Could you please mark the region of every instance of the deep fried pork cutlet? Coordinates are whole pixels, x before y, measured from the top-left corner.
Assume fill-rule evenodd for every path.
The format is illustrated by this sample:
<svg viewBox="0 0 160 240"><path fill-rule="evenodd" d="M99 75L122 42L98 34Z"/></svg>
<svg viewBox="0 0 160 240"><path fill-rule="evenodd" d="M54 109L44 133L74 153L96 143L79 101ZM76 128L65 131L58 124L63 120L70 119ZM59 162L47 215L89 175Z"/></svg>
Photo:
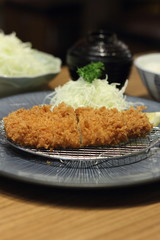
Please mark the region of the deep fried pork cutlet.
<svg viewBox="0 0 160 240"><path fill-rule="evenodd" d="M98 109L88 108L78 108L75 110L71 107L61 103L51 111L51 105L43 106L35 106L28 110L24 109L20 109L10 114L4 118L5 128L6 134L8 138L17 143L23 145L32 146L38 148L54 149L55 148L78 148L82 146L90 146L113 145L126 142L130 139L135 138L143 137L151 131L152 125L145 113L142 113L142 107L136 108L138 109L131 108L125 111L119 111L116 109L108 109L104 107Z"/></svg>

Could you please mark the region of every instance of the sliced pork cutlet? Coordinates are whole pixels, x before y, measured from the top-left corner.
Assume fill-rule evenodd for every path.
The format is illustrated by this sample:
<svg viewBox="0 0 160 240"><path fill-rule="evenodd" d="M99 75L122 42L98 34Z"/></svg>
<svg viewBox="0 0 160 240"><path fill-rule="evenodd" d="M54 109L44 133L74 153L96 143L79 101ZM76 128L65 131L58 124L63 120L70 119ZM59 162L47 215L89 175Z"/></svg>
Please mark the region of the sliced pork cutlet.
<svg viewBox="0 0 160 240"><path fill-rule="evenodd" d="M59 148L78 148L81 146L90 146L113 145L126 142L130 139L135 138L143 137L151 131L152 125L145 113L142 113L142 108L136 108L138 109L131 108L125 111L119 111L116 109L108 109L104 107L97 109L82 107L75 110L71 107L61 103L51 111L51 105L39 106L35 106L28 110L26 109L20 109L11 113L6 117L4 119L5 128L7 137L18 144L40 148L52 149Z"/></svg>
<svg viewBox="0 0 160 240"><path fill-rule="evenodd" d="M99 109L87 108L79 108L75 110L76 112L77 117L78 121L78 126L81 136L81 142L82 146L92 146L111 145L115 145L120 143L125 142L128 140L127 132L127 128L122 120L122 113L115 109L107 109L104 107Z"/></svg>
<svg viewBox="0 0 160 240"><path fill-rule="evenodd" d="M77 127L77 121L75 113L73 108L66 105L62 103L57 107L55 107L53 112L49 110L51 106L47 105L48 106L35 106L28 110L24 109L20 109L10 114L6 117L4 119L6 133L8 138L17 143L22 145L33 146L37 148L44 148L48 149L57 148L65 148L69 147L72 148L76 148L80 146L80 136Z"/></svg>

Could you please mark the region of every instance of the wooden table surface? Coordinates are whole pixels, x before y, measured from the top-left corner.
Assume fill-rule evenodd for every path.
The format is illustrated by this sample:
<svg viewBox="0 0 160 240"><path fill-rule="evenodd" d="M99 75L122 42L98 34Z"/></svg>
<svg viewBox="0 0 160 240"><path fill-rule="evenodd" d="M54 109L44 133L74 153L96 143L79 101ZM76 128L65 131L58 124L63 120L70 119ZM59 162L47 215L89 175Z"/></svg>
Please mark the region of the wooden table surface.
<svg viewBox="0 0 160 240"><path fill-rule="evenodd" d="M128 187L109 189L76 189L49 187L31 184L3 177L0 177L0 239L3 240L89 240L101 240L105 239L110 240L142 240L160 239L160 182L156 182L143 185ZM135 69L133 67L129 80L129 84L126 93L134 96L149 97L147 91L143 85ZM69 79L67 68L63 68L62 72L50 83L50 87L54 87L65 82Z"/></svg>

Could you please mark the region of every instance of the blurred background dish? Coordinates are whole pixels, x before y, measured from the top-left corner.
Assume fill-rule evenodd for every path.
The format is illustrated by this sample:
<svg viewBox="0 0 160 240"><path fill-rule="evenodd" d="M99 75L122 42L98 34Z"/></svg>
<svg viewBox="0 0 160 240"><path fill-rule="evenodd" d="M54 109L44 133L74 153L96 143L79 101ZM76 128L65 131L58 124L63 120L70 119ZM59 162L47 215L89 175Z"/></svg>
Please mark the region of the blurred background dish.
<svg viewBox="0 0 160 240"><path fill-rule="evenodd" d="M67 59L66 61L70 71L73 81L78 79L77 69L86 65L92 62L103 62L105 66L105 70L103 76L100 78L104 79L106 74L108 75L108 82L111 83L115 82L121 84L118 86L122 87L129 75L132 63L132 55L128 47L123 42L118 39L116 34L108 31L103 30L99 30L88 33L85 37L81 39L77 42L68 50L67 55Z"/></svg>
<svg viewBox="0 0 160 240"><path fill-rule="evenodd" d="M31 76L21 76L17 77L17 76L12 77L0 76L0 97L3 97L20 93L36 91L45 89L48 85L49 81L50 81L60 72L61 68L61 60L49 54L44 53L39 51L36 52L37 57L37 61L45 62L46 65L48 61L49 66L53 66L53 70L47 73L43 74L39 74Z"/></svg>
<svg viewBox="0 0 160 240"><path fill-rule="evenodd" d="M0 75L0 97L5 97L11 95L27 92L30 92L40 90L44 90L43 86L44 87L46 87L48 82L54 78L57 74L58 73L51 73L45 75L34 77L14 77L7 78L9 77L1 77Z"/></svg>
<svg viewBox="0 0 160 240"><path fill-rule="evenodd" d="M143 82L147 89L150 94L155 100L160 101L160 53L153 53L149 54L145 54L140 56L135 59L134 63L136 67Z"/></svg>
<svg viewBox="0 0 160 240"><path fill-rule="evenodd" d="M0 97L3 97L9 95L31 91L41 90L45 88L50 80L52 80L55 76L55 75L59 73L61 68L61 62L60 58L55 57L52 55L32 48L32 44L29 42L24 42L16 36L16 33L6 34L1 30L0 33Z"/></svg>

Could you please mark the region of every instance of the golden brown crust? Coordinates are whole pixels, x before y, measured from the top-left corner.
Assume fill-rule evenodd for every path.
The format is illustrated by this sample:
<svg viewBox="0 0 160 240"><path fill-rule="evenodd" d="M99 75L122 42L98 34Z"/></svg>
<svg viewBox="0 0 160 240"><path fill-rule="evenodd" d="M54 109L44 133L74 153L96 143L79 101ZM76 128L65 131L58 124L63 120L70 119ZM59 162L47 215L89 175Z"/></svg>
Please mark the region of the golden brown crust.
<svg viewBox="0 0 160 240"><path fill-rule="evenodd" d="M131 108L125 111L119 111L116 109L108 109L104 107L99 109L87 108L79 108L75 110L71 107L62 103L55 107L52 113L51 109L50 111L51 105L43 106L35 106L28 110L24 109L20 109L10 114L6 117L4 119L6 133L8 138L19 144L24 145L33 146L40 149L42 147L47 149L52 148L77 148L81 146L91 146L110 145L114 145L128 141L131 138L143 137L151 131L152 125L149 121L145 113L142 113L142 108L136 108L138 109Z"/></svg>
<svg viewBox="0 0 160 240"><path fill-rule="evenodd" d="M74 111L71 107L65 106L64 104L60 104L59 106L55 108L53 112L50 110L50 106L35 106L29 110L21 109L15 112L11 113L8 117L4 118L6 132L8 138L20 144L24 145L33 146L39 148L43 147L47 149L50 148L64 147L65 148L69 147L76 148L80 146L79 137L80 139L79 133L77 129L77 123Z"/></svg>
<svg viewBox="0 0 160 240"><path fill-rule="evenodd" d="M141 112L144 107L137 107L137 109L131 108L127 110L122 112L124 121L126 126L127 126L128 133L128 137L130 138L134 138L143 137L148 133L150 132L153 126L149 121L149 120L146 114L142 112Z"/></svg>
<svg viewBox="0 0 160 240"><path fill-rule="evenodd" d="M82 143L83 146L89 146L110 145L114 145L128 140L127 135L126 127L124 125L121 120L121 113L115 110L116 109L110 110L105 108L97 109L81 108L76 110L76 113L78 117L79 123L79 129L81 129Z"/></svg>

